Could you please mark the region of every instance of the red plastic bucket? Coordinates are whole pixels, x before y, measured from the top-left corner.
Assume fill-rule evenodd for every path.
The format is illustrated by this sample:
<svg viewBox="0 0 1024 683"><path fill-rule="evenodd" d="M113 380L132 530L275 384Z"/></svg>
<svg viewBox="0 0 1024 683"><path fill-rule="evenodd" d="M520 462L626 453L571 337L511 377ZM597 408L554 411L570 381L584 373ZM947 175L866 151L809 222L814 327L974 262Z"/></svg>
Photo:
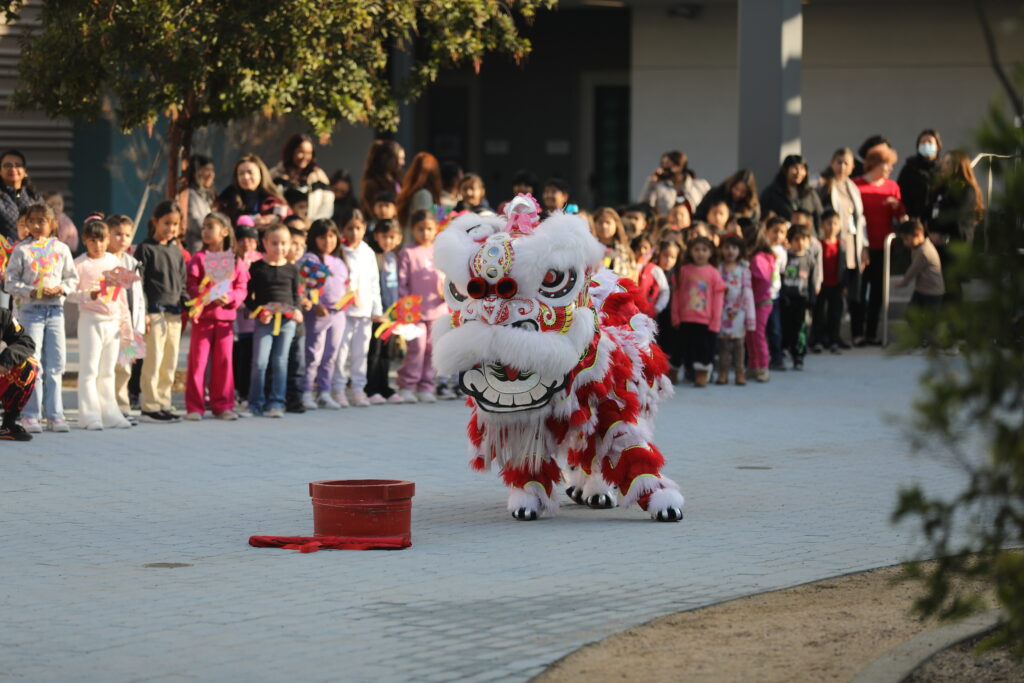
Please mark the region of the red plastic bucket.
<svg viewBox="0 0 1024 683"><path fill-rule="evenodd" d="M313 508L314 536L336 536L369 537L398 536L411 541L411 510L415 487L413 482L394 480L333 480L329 481L310 482L309 487Z"/></svg>

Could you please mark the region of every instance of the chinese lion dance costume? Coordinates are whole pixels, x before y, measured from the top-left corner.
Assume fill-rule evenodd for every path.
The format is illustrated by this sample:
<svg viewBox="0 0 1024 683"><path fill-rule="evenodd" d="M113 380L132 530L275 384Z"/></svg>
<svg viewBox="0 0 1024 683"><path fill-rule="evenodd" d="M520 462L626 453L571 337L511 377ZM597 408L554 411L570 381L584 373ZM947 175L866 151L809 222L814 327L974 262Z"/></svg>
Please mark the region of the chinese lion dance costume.
<svg viewBox="0 0 1024 683"><path fill-rule="evenodd" d="M496 463L509 490L508 507L515 519L532 520L558 512L556 489L566 468L567 493L575 502L603 508L636 503L658 521L681 521L684 499L676 484L659 473L665 459L651 440L658 401L672 394L665 354L654 344L655 322L639 311L636 286L601 267L604 251L581 217L557 212L540 222L538 205L530 195L520 195L506 205L504 216L465 214L454 217L435 241L434 261L445 276L444 294L452 312L434 323L433 361L442 375L460 374L459 383L473 410L468 429L472 468L484 471Z"/></svg>

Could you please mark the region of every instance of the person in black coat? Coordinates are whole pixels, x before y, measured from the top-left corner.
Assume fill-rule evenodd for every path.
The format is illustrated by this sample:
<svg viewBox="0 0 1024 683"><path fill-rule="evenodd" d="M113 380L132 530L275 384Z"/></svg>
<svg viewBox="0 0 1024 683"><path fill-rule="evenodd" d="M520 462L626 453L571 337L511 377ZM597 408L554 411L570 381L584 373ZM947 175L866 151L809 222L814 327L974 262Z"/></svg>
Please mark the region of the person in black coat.
<svg viewBox="0 0 1024 683"><path fill-rule="evenodd" d="M38 363L31 357L35 350L34 342L17 321L11 311L0 309L0 367L0 405L3 409L3 419L0 425L0 440L28 441L33 438L17 422L25 405L32 393L38 372Z"/></svg>
<svg viewBox="0 0 1024 683"><path fill-rule="evenodd" d="M26 174L26 160L23 154L18 150L10 149L0 154L0 178L2 182L0 189L0 234L13 244L17 241L17 220L21 211L28 206L42 201L35 192L31 182Z"/></svg>
<svg viewBox="0 0 1024 683"><path fill-rule="evenodd" d="M917 154L908 158L900 172L897 181L900 187L903 202L909 218L919 220L926 224L932 217L932 209L934 198L932 190L938 173L938 159L942 149L941 139L937 131L927 128L917 136Z"/></svg>
<svg viewBox="0 0 1024 683"><path fill-rule="evenodd" d="M761 212L767 216L770 212L789 221L794 211L802 210L812 216L814 229L819 225L822 212L821 200L808 182L808 166L801 155L787 155L783 161L781 166L771 184L765 189L760 198Z"/></svg>

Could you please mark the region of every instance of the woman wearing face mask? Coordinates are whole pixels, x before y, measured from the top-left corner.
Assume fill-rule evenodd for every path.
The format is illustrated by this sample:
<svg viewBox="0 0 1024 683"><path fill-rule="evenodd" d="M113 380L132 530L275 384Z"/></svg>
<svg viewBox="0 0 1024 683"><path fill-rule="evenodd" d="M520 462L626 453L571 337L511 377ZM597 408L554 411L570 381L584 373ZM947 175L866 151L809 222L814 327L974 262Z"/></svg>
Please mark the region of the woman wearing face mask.
<svg viewBox="0 0 1024 683"><path fill-rule="evenodd" d="M917 154L907 159L897 179L908 216L912 219L917 218L926 224L931 217L932 196L931 189L935 182L938 171L938 161L942 148L941 139L938 132L932 129L926 129L917 136Z"/></svg>

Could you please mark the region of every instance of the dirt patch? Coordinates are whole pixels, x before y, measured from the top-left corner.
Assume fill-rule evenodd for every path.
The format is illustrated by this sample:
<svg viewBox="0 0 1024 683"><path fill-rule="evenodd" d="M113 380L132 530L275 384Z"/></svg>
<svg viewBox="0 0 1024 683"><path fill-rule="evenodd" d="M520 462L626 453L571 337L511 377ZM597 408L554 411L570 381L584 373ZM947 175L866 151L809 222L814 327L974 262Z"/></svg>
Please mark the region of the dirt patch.
<svg viewBox="0 0 1024 683"><path fill-rule="evenodd" d="M583 647L554 664L534 681L548 683L633 680L656 681L816 681L846 681L855 675L866 665L905 640L939 624L918 619L909 613L914 598L922 591L919 583L894 581L902 571L897 566L827 580L664 617ZM995 605L989 594L989 606Z"/></svg>
<svg viewBox="0 0 1024 683"><path fill-rule="evenodd" d="M1024 681L1024 662L1013 660L1006 650L994 650L978 656L973 651L984 635L957 645L938 654L918 669L906 679L906 683L960 683L964 681L975 683L987 683Z"/></svg>

